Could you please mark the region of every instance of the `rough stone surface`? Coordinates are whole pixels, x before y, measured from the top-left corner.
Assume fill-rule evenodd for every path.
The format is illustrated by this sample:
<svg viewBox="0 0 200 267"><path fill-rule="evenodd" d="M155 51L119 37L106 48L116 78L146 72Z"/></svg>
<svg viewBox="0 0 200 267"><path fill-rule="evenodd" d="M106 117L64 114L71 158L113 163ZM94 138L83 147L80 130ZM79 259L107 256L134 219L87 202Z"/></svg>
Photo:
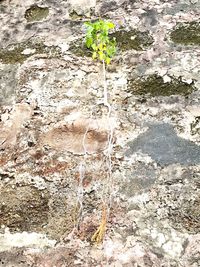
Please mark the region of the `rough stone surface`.
<svg viewBox="0 0 200 267"><path fill-rule="evenodd" d="M15 97L15 90L17 86L16 73L17 68L12 66L7 65L6 67L0 70L0 105L4 105L9 104L7 105L14 103Z"/></svg>
<svg viewBox="0 0 200 267"><path fill-rule="evenodd" d="M200 163L200 146L199 146L192 142L177 136L172 126L168 124L157 124L150 126L148 131L141 135L135 140L129 144L131 148L126 154L129 155L135 152L140 151L145 154L147 154L160 165L169 165L175 163L179 163L183 165L194 165Z"/></svg>
<svg viewBox="0 0 200 267"><path fill-rule="evenodd" d="M98 267L102 266L123 267L198 267L200 255L200 182L200 73L199 18L200 2L195 0L168 1L162 0L90 0L59 0L55 1L45 0L2 0L0 4L0 204L0 267L60 267L69 266ZM84 45L85 21L94 21L99 18L112 20L116 27L110 34L117 38L117 53L107 68L106 81L110 110L103 104L104 78L102 64L91 59L91 52ZM102 235L104 240L97 245L93 243Z"/></svg>
<svg viewBox="0 0 200 267"><path fill-rule="evenodd" d="M71 9L77 13L79 15L90 14L91 9L94 9L96 5L96 0L70 0L68 1L71 6Z"/></svg>

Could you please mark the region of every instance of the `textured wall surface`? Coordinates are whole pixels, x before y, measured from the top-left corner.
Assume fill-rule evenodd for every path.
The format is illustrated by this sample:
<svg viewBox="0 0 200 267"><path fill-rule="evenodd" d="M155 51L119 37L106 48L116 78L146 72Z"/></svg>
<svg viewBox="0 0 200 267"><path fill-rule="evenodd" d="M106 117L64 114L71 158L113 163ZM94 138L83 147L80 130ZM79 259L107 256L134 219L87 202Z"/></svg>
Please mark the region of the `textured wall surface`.
<svg viewBox="0 0 200 267"><path fill-rule="evenodd" d="M43 0L1 0L0 5L0 187L0 266L35 267L87 266L144 267L198 267L200 263L200 77L200 0L166 0L87 0ZM111 112L102 104L104 84L102 63L91 60L90 53L84 46L85 22L100 18L110 20L117 26L111 34L117 40L117 53L106 70L106 81ZM106 230L103 242L97 246L90 240L102 221L106 223Z"/></svg>

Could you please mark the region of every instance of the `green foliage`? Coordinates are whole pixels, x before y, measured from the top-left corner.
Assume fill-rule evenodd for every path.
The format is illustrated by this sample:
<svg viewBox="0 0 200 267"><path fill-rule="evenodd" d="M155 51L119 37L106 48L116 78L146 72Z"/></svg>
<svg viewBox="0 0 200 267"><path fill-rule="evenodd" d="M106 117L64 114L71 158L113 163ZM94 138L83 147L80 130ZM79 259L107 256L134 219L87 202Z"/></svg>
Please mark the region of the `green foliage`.
<svg viewBox="0 0 200 267"><path fill-rule="evenodd" d="M114 37L111 41L108 35L110 29L114 29L115 25L111 22L107 21L99 20L98 21L91 23L93 22L86 22L85 25L87 30L86 32L86 36L85 43L87 47L93 51L92 56L93 59L98 59L102 61L105 61L106 64L110 64L111 59L114 55L116 52L116 42Z"/></svg>

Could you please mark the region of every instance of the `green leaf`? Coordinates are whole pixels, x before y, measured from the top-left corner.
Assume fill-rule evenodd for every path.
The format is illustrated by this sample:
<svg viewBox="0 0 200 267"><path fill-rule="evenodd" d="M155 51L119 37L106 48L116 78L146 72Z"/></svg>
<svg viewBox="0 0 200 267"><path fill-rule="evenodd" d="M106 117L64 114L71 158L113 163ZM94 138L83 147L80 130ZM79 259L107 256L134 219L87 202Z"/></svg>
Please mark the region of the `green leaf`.
<svg viewBox="0 0 200 267"><path fill-rule="evenodd" d="M97 52L93 52L92 57L92 59L96 59L97 57Z"/></svg>
<svg viewBox="0 0 200 267"><path fill-rule="evenodd" d="M106 64L110 64L111 59L116 52L116 43L115 39L110 40L109 35L109 30L114 28L115 27L114 23L108 21L98 20L99 21L91 22L85 22L84 24L86 28L86 32L85 45L90 49L93 51L92 56L93 59L105 60Z"/></svg>
<svg viewBox="0 0 200 267"><path fill-rule="evenodd" d="M99 51L99 59L102 60L104 59L104 53L101 51Z"/></svg>
<svg viewBox="0 0 200 267"><path fill-rule="evenodd" d="M93 30L93 27L91 23L89 22L85 22L84 24L86 28L87 32L88 34L88 32Z"/></svg>
<svg viewBox="0 0 200 267"><path fill-rule="evenodd" d="M98 48L96 44L94 43L91 45L92 49L96 51Z"/></svg>
<svg viewBox="0 0 200 267"><path fill-rule="evenodd" d="M108 56L111 57L116 53L116 48L114 44L110 44L107 48L107 50L106 51Z"/></svg>
<svg viewBox="0 0 200 267"><path fill-rule="evenodd" d="M96 21L98 22L94 23L94 29L97 31L101 29L101 22L100 21Z"/></svg>
<svg viewBox="0 0 200 267"><path fill-rule="evenodd" d="M93 42L93 38L91 37L87 37L86 40L86 44L87 48L90 48L92 46Z"/></svg>
<svg viewBox="0 0 200 267"><path fill-rule="evenodd" d="M90 22L85 22L84 25L87 26L85 27L92 26L92 23Z"/></svg>
<svg viewBox="0 0 200 267"><path fill-rule="evenodd" d="M98 45L98 49L101 51L103 51L103 43L101 43Z"/></svg>
<svg viewBox="0 0 200 267"><path fill-rule="evenodd" d="M105 60L107 65L109 65L111 61L111 58L107 57L106 58Z"/></svg>
<svg viewBox="0 0 200 267"><path fill-rule="evenodd" d="M114 23L110 22L107 22L108 28L111 29L115 28L115 27Z"/></svg>

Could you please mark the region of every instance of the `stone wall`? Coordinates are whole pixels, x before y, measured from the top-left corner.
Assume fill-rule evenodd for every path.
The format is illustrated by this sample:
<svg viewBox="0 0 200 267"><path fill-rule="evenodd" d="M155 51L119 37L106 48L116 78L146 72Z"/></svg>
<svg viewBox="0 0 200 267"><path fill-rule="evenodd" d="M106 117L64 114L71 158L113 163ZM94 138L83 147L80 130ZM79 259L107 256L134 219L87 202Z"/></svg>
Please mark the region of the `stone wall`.
<svg viewBox="0 0 200 267"><path fill-rule="evenodd" d="M199 186L200 170L200 21L199 13L200 2L196 0L167 1L163 0L86 0L28 1L14 0L2 0L0 7L0 147L0 266L43 266L84 266L197 267L200 263L200 233L200 190ZM102 104L104 83L102 64L91 59L91 53L84 45L85 28L83 22L100 18L110 20L116 25L115 29L110 35L117 40L117 53L106 70L106 80L111 113L106 106ZM100 224L104 241L97 246L90 240Z"/></svg>

